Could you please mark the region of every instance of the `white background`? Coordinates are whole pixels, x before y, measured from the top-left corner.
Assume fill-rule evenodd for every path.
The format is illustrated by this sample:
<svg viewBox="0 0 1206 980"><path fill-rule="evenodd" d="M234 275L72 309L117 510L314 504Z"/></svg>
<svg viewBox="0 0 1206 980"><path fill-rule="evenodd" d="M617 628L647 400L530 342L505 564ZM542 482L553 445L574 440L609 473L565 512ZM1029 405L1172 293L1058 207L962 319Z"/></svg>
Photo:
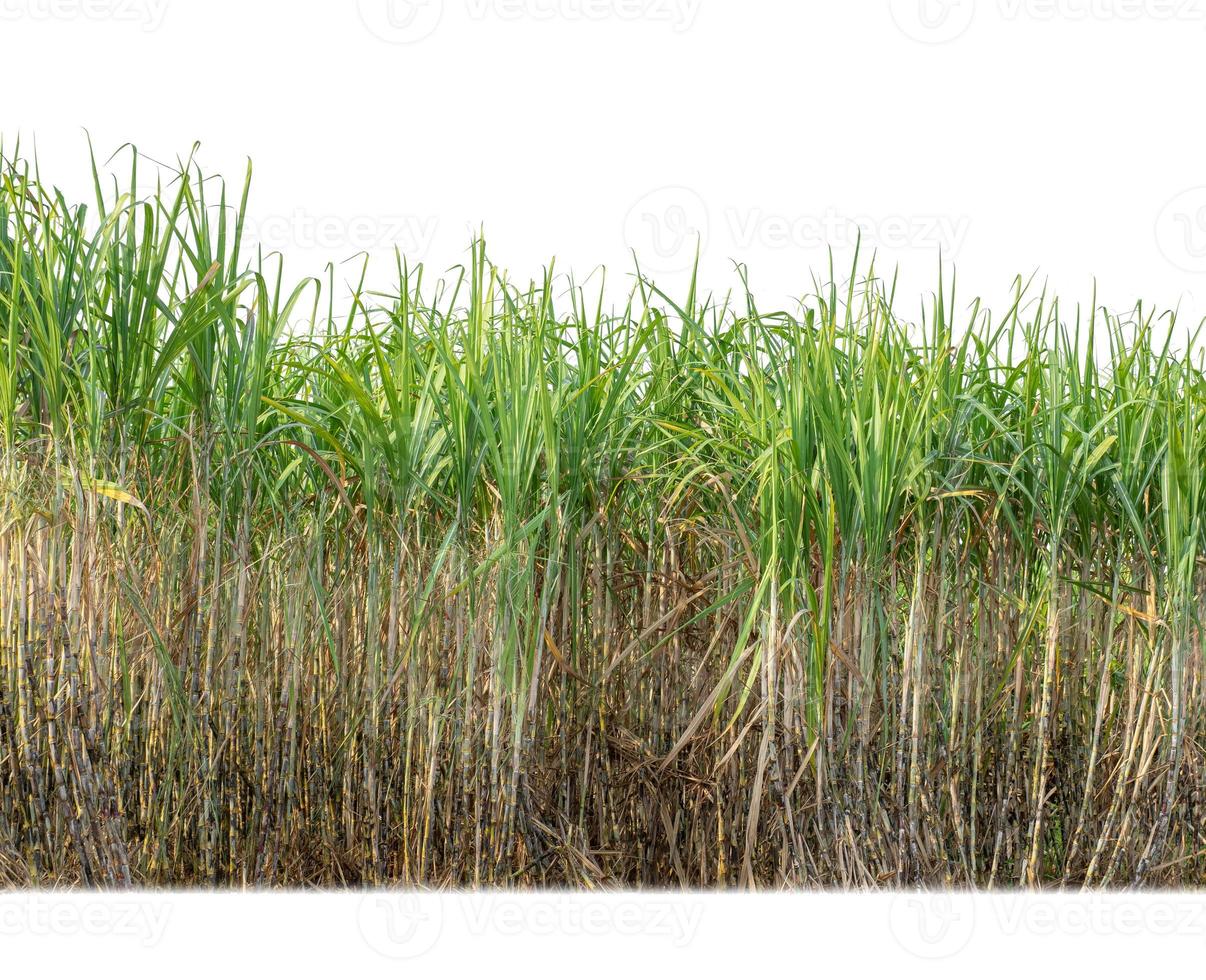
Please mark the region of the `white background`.
<svg viewBox="0 0 1206 980"><path fill-rule="evenodd" d="M763 306L789 301L826 272L826 243L834 245L839 275L847 272L856 226L879 252L877 271L888 276L898 264L908 304L935 286L939 248L955 261L966 300L976 292L1001 309L1014 275L1037 273L1069 300L1088 301L1096 276L1102 301L1123 309L1141 298L1194 319L1206 312L1206 135L1201 109L1206 0L412 0L259 0L0 0L5 76L1 125L8 152L19 134L27 154L35 139L45 176L77 195L90 193L84 126L103 158L126 142L169 161L200 140L202 165L238 180L249 156L255 165L251 218L261 240L288 255L290 276L312 275L365 249L387 260L395 244L440 271L462 260L473 231L484 227L493 259L526 280L552 258L582 279L602 264L618 292L630 281L632 248L669 289L680 288L701 232L704 282L718 292L735 285L732 260L746 261Z"/></svg>
<svg viewBox="0 0 1206 980"><path fill-rule="evenodd" d="M200 141L203 166L239 180L249 156L256 166L250 219L260 241L285 253L297 278L364 251L385 260L395 245L440 271L461 260L474 230L484 227L493 259L525 279L551 260L584 278L603 264L620 292L632 270L631 249L669 290L680 289L699 234L704 285L721 292L735 284L732 261L746 262L764 307L801 295L824 270L829 243L844 274L857 225L884 275L899 267L904 297L932 290L940 251L956 263L965 300L978 292L1000 309L1014 275L1036 273L1069 299L1088 301L1095 276L1101 301L1124 310L1140 298L1196 318L1206 312L1206 136L1201 106L1206 0L458 0L330 2L198 0L0 0L4 79L0 118L5 153L37 151L44 177L83 200L90 192L85 127L102 159L127 142L169 161ZM466 905L463 896L392 909L355 896L189 896L134 898L0 896L0 942L8 969L44 964L49 941L64 974L115 958L126 975L212 976L217 952L245 969L391 975L459 968L529 976L567 968L584 977L702 969L731 976L772 957L796 973L838 966L932 976L1017 970L1005 953L1039 953L1050 972L1112 965L1133 974L1159 955L1199 963L1206 939L1201 902L1166 897L958 900L839 896L681 899L505 898ZM671 912L694 917L689 937L664 923Z"/></svg>
<svg viewBox="0 0 1206 980"><path fill-rule="evenodd" d="M1020 971L1049 977L1137 977L1182 964L1198 976L1206 935L1206 905L1201 896L997 893L977 895L857 894L719 894L480 893L407 895L349 892L290 894L0 895L0 943L7 975L43 975L49 962L54 976L108 976L211 980L233 967L240 977L488 977L495 980L559 977L607 980L652 977L923 977L927 979L1018 976Z"/></svg>

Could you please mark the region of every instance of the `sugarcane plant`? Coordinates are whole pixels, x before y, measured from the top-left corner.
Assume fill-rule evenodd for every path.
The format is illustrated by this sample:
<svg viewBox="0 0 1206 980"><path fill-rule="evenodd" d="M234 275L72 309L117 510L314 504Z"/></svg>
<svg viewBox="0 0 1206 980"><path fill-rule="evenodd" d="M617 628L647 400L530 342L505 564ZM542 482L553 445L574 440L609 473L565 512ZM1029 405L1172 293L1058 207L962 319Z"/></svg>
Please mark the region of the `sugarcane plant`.
<svg viewBox="0 0 1206 980"><path fill-rule="evenodd" d="M195 150L163 169L129 148L91 167L92 199L73 202L42 177L37 162L9 145L0 160L0 884L205 885L1085 886L1206 884L1201 638L1206 385L1197 333L1146 307L1067 306L1031 280L1016 279L999 318L978 301L962 302L948 267L919 309L909 312L870 255L820 273L788 308L761 307L742 266L731 292L669 294L635 266L628 290L547 270L528 282L507 276L477 239L460 265L436 274L399 254L388 270L360 261L296 280L246 235L252 168L233 186L200 170Z"/></svg>

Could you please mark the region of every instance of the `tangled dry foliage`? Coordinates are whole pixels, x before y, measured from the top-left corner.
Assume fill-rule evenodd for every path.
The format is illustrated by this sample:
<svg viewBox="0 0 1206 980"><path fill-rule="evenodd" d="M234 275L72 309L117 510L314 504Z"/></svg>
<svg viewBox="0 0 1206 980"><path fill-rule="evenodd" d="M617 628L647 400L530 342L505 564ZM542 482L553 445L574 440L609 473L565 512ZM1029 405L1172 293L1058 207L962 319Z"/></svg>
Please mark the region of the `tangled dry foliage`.
<svg viewBox="0 0 1206 980"><path fill-rule="evenodd" d="M468 263L432 286L399 259L394 290L373 294L359 281L345 310L334 308L335 275L283 289L279 265L241 245L244 206L187 160L140 200L136 155L128 188L97 172L95 205L73 206L17 154L4 157L0 226L0 877L6 884L167 885L886 886L1203 884L1201 644L1206 375L1155 337L1179 335L1172 317L1062 307L1019 281L1000 319L941 284L913 326L898 318L893 286L858 266L843 287L831 273L791 311L760 311L752 296L670 298L638 273L628 304L614 313L551 274L518 288L474 244Z"/></svg>

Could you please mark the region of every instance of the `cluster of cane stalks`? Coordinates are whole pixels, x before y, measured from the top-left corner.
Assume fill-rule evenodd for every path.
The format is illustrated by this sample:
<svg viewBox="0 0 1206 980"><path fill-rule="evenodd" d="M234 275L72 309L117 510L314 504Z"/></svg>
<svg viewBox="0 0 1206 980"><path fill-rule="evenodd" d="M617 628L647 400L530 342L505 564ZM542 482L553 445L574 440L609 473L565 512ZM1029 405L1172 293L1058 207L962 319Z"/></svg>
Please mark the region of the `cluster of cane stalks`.
<svg viewBox="0 0 1206 980"><path fill-rule="evenodd" d="M1175 316L1068 306L1018 279L1001 315L959 300L949 276L911 319L870 262L817 282L791 309L760 309L744 281L726 296L664 294L637 269L625 305L604 306L605 285L552 274L522 285L492 264L480 242L438 278L398 258L386 290L328 275L288 284L279 261L245 242L246 182L234 194L186 158L141 193L151 165L133 153L128 179L94 163L94 201L70 202L15 150L0 166L0 877L5 885L875 887L1194 885L1206 882L1201 635L1206 376Z"/></svg>

